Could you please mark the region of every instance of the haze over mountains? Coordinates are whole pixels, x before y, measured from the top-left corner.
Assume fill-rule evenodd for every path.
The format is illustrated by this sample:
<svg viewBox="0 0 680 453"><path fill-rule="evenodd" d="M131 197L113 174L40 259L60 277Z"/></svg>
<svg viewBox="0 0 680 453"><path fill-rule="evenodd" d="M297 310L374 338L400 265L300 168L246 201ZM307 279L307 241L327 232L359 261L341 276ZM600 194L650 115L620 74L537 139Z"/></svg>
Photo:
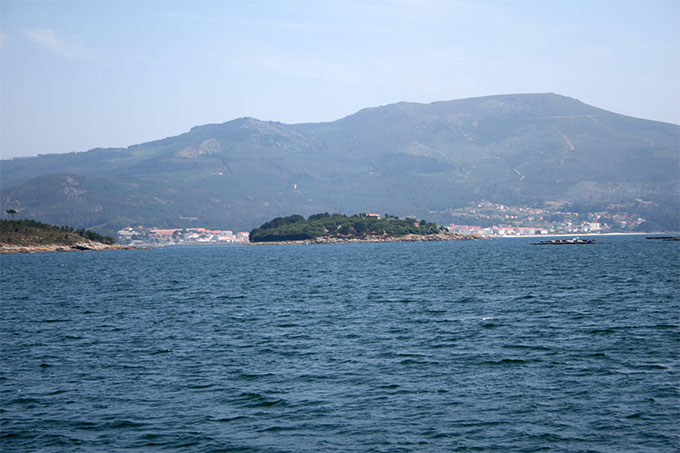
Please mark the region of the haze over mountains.
<svg viewBox="0 0 680 453"><path fill-rule="evenodd" d="M646 230L679 230L680 221L680 126L618 115L557 94L521 94L492 96L427 104L401 103L365 109L334 122L291 125L248 118L195 127L185 134L129 147L5 160L1 161L2 209L16 209L20 216L55 224L65 224L109 234L124 226L188 227L195 226L249 230L276 216L325 212L377 212L403 216L412 215L447 225L452 219L451 210L486 200L495 203L540 207L548 203L574 210L622 209L646 218Z"/></svg>

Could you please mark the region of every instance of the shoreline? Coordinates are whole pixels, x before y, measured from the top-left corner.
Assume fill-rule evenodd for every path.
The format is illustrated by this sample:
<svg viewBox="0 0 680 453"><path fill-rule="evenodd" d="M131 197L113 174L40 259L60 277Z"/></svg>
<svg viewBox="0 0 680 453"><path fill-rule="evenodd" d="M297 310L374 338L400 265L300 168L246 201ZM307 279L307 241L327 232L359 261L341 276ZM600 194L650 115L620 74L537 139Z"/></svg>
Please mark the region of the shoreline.
<svg viewBox="0 0 680 453"><path fill-rule="evenodd" d="M14 245L3 243L0 244L0 254L42 253L57 252L99 251L110 250L130 250L140 247L133 247L116 244L105 244L97 242L83 241L71 245L59 244L25 245Z"/></svg>
<svg viewBox="0 0 680 453"><path fill-rule="evenodd" d="M655 232L651 233L635 232L611 232L609 233L569 233L549 234L543 235L539 234L529 235L514 235L492 236L488 236L488 238L493 239L516 238L540 238L563 237L586 237L609 236L643 236L666 235L676 235L679 233Z"/></svg>
<svg viewBox="0 0 680 453"><path fill-rule="evenodd" d="M491 236L471 235L452 233L443 233L431 235L409 235L388 237L384 236L368 236L361 238L321 237L313 239L289 241L253 242L234 244L205 244L199 243L185 244L133 246L117 244L105 244L97 242L85 241L79 242L72 245L56 244L30 245L14 245L0 242L0 255L5 254L94 251L119 250L133 250L181 246L208 245L231 245L250 246L273 245L293 245L302 244L306 245L321 244L379 243L412 242L430 242L507 239L532 238L568 238L615 236L649 236L670 235L675 236L679 233L655 232L650 233L636 232L613 232L611 233L586 233L574 234L568 233L541 235L519 235Z"/></svg>
<svg viewBox="0 0 680 453"><path fill-rule="evenodd" d="M368 236L361 238L322 237L313 239L290 241L274 241L252 242L246 244L252 246L269 245L326 244L370 243L417 242L430 242L453 241L476 240L483 240L488 238L475 235L451 234L443 234L425 235L416 235L412 234L401 236Z"/></svg>

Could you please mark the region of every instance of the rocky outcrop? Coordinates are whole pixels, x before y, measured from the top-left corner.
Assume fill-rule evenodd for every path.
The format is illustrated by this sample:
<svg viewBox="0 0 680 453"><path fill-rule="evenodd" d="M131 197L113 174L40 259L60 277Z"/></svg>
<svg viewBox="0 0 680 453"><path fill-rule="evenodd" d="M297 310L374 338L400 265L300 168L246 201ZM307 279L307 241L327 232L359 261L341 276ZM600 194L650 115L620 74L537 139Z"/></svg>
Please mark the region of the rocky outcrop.
<svg viewBox="0 0 680 453"><path fill-rule="evenodd" d="M250 243L253 245L264 245L268 244L272 245L295 244L331 244L354 243L368 243L391 242L423 242L446 241L457 241L466 240L485 239L484 237L475 235L468 235L448 233L440 233L438 234L422 235L412 234L396 236L372 236L358 237L326 236L308 240L269 242L264 242Z"/></svg>
<svg viewBox="0 0 680 453"><path fill-rule="evenodd" d="M0 243L0 254L25 253L58 252L81 251L117 250L131 249L133 247L124 246L115 244L111 245L92 241L83 241L72 245L54 244L28 245L15 245L3 243Z"/></svg>

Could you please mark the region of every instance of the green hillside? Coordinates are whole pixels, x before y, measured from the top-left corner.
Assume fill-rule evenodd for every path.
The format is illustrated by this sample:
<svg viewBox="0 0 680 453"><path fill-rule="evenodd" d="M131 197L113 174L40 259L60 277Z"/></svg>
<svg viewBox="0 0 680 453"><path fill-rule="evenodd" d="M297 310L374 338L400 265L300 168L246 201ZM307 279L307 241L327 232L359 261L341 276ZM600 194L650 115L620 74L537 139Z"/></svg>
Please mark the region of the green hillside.
<svg viewBox="0 0 680 453"><path fill-rule="evenodd" d="M454 220L453 210L483 201L502 204L534 206L559 205L567 210L606 211L610 216L643 217L651 229L680 230L680 162L680 126L622 116L553 93L494 96L428 104L402 103L367 109L333 122L290 125L244 118L223 123L195 127L183 135L118 149L97 149L86 152L4 160L0 168L1 181L0 208L20 211L20 215L58 224L70 224L110 234L123 226L189 227L196 226L249 230L271 218L297 212L306 216L319 212L390 212L400 216L426 217L444 225Z"/></svg>
<svg viewBox="0 0 680 453"><path fill-rule="evenodd" d="M38 222L30 219L18 220L10 220L0 219L0 244L16 246L61 245L71 246L85 240L99 242L103 244L114 244L113 238L107 236L103 236L95 232L83 229L74 230L72 227L51 225Z"/></svg>

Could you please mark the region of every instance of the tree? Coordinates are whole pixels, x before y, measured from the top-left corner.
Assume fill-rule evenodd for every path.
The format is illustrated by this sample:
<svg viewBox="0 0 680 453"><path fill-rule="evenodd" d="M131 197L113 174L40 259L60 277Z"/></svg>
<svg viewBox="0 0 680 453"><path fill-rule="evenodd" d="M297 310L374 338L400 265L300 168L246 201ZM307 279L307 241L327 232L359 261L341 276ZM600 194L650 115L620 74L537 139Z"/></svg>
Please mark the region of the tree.
<svg viewBox="0 0 680 453"><path fill-rule="evenodd" d="M7 209L9 210L4 211L13 218L17 213L17 211L13 209Z"/></svg>
<svg viewBox="0 0 680 453"><path fill-rule="evenodd" d="M325 213L321 213L312 215L309 216L308 220L311 221L324 219L331 218L331 215L327 212L323 212Z"/></svg>
<svg viewBox="0 0 680 453"><path fill-rule="evenodd" d="M298 214L295 214L290 216L283 219L285 224L291 224L305 221L304 217Z"/></svg>

